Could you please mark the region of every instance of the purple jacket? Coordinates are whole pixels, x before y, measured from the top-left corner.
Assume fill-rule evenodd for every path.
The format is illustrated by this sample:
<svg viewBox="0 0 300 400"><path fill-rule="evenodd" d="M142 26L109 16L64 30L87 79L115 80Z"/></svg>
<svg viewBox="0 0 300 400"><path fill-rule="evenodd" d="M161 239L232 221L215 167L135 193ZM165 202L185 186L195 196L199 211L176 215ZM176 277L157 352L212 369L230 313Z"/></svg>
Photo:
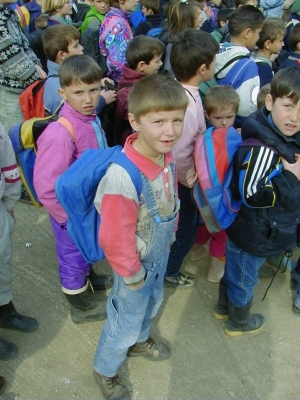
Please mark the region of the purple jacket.
<svg viewBox="0 0 300 400"><path fill-rule="evenodd" d="M69 104L65 102L60 114L60 116L64 116L72 125L75 137L74 143L71 133L59 122L54 122L49 125L37 141L38 148L34 171L34 186L39 199L43 205L47 210L58 222L63 223L67 221L67 216L57 199L55 193L55 184L58 177L81 155L83 151L89 148L106 148L107 146L104 132L99 119L95 115L85 116L75 111ZM99 139L97 139L96 132L98 132ZM101 142L99 147L98 140Z"/></svg>
<svg viewBox="0 0 300 400"><path fill-rule="evenodd" d="M130 17L130 13L117 8L111 7L100 27L99 36L99 46L102 54L107 57L106 61L108 69L108 76L118 83L122 74L122 66L126 61L126 51L128 42L134 37L129 23Z"/></svg>

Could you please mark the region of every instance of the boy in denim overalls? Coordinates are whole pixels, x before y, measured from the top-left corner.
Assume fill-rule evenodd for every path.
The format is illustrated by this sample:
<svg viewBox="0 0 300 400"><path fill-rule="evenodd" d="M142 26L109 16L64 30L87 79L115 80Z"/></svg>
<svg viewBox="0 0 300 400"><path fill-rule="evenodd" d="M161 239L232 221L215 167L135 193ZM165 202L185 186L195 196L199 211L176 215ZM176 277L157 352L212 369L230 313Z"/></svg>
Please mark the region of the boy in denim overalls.
<svg viewBox="0 0 300 400"><path fill-rule="evenodd" d="M114 271L114 284L107 302L107 320L100 338L94 361L95 377L105 397L111 399L130 398L128 390L118 379L117 371L127 356L141 356L158 361L166 359L170 356L170 350L166 345L151 338L150 333L151 318L155 316L163 300L163 285L170 245L174 241L179 207L172 149L182 133L184 116L188 101L184 90L180 84L165 75L152 75L141 79L135 84L129 96L129 110L128 119L135 133L127 138L124 149L127 156L141 171L142 183L142 192L139 197L127 170L113 163L99 185L96 196L95 205L101 216L101 224L99 232L99 243Z"/></svg>

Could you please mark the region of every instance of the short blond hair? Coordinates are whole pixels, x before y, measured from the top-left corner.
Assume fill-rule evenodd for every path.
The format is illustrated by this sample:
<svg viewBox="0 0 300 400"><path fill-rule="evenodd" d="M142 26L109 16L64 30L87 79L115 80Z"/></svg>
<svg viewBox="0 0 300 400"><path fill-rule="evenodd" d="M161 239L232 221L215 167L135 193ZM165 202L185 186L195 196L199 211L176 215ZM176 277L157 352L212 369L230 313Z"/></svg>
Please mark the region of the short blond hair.
<svg viewBox="0 0 300 400"><path fill-rule="evenodd" d="M68 2L65 0L42 0L42 11L43 13L47 13L50 16L54 14L55 14L55 12L65 4Z"/></svg>

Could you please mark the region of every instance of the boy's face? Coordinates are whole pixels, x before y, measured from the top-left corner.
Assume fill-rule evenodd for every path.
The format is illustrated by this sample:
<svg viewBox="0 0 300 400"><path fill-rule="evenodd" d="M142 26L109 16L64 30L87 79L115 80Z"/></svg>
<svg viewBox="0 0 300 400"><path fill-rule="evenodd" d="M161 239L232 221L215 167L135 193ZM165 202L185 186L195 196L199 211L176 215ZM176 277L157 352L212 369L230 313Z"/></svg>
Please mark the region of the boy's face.
<svg viewBox="0 0 300 400"><path fill-rule="evenodd" d="M151 112L141 117L139 122L137 121L132 113L127 114L129 121L133 129L139 134L136 142L136 150L146 157L153 159L160 159L161 154L170 152L182 134L184 121L185 110L179 109L178 110L154 112Z"/></svg>
<svg viewBox="0 0 300 400"><path fill-rule="evenodd" d="M145 16L147 16L153 14L153 11L151 9L147 8L144 6L142 6L142 11Z"/></svg>
<svg viewBox="0 0 300 400"><path fill-rule="evenodd" d="M137 4L137 0L126 0L124 1L119 1L120 8L125 11L129 11L130 12L135 10Z"/></svg>
<svg viewBox="0 0 300 400"><path fill-rule="evenodd" d="M292 136L300 131L300 99L296 105L287 97L277 98L273 101L272 97L269 93L266 98L266 106L267 110L271 112L271 116L273 121L276 126L281 132L284 136Z"/></svg>
<svg viewBox="0 0 300 400"><path fill-rule="evenodd" d="M105 1L101 0L95 0L91 3L100 14L106 14L108 10L108 6Z"/></svg>
<svg viewBox="0 0 300 400"><path fill-rule="evenodd" d="M143 73L148 76L151 75L158 73L159 70L162 64L161 57L163 55L158 55L160 56L154 56L152 60L147 65L146 62L143 66Z"/></svg>
<svg viewBox="0 0 300 400"><path fill-rule="evenodd" d="M216 128L221 128L233 126L236 115L236 111L233 107L229 107L229 108L222 110L217 110L210 113L209 116L207 113L207 118L208 118L212 126Z"/></svg>
<svg viewBox="0 0 300 400"><path fill-rule="evenodd" d="M68 52L64 54L66 58L73 55L82 55L83 53L83 48L80 44L78 39L71 39L71 41L68 46Z"/></svg>
<svg viewBox="0 0 300 400"><path fill-rule="evenodd" d="M279 54L281 50L283 45L284 45L284 35L282 35L278 37L272 42L270 42L269 47L269 51L273 54Z"/></svg>
<svg viewBox="0 0 300 400"><path fill-rule="evenodd" d="M59 12L59 14L63 16L70 15L72 14L72 1L67 1L60 7Z"/></svg>
<svg viewBox="0 0 300 400"><path fill-rule="evenodd" d="M71 84L70 86L58 89L60 94L64 101L67 101L71 106L76 111L83 115L91 115L95 113L95 110L99 102L101 85L100 81L92 84L87 84L83 83L77 84Z"/></svg>

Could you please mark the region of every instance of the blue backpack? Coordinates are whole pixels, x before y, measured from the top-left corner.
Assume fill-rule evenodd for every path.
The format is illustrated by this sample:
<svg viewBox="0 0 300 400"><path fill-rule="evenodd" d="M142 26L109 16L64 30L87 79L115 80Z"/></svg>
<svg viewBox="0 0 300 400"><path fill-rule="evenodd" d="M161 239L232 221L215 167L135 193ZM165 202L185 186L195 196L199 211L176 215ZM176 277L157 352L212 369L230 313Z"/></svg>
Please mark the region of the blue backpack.
<svg viewBox="0 0 300 400"><path fill-rule="evenodd" d="M116 146L105 149L91 149L85 150L82 154L56 181L55 188L57 199L64 209L68 216L67 227L68 232L72 239L84 258L89 263L94 263L99 260L105 258L103 251L99 246L98 239L98 235L100 223L100 216L94 205L94 200L99 182L105 174L110 164L113 163L120 165L128 172L135 186L139 197L142 191L142 181L140 171L126 155L122 150L123 146Z"/></svg>
<svg viewBox="0 0 300 400"><path fill-rule="evenodd" d="M234 155L239 145L242 141L241 135L232 127L226 128L217 128L210 127L204 134L197 137L195 144L195 162L198 179L193 190L195 200L203 220L209 232L216 233L229 227L236 217L241 205L241 200L237 200L233 198L230 188L233 172L233 168L232 163Z"/></svg>
<svg viewBox="0 0 300 400"><path fill-rule="evenodd" d="M157 27L153 27L153 26L150 21L146 21L147 25L151 27L151 29L147 32L146 36L156 38L158 38L162 30L162 27L161 26Z"/></svg>
<svg viewBox="0 0 300 400"><path fill-rule="evenodd" d="M236 199L233 196L230 187L233 174L233 159L237 149L240 147L264 146L269 148L278 154L277 150L271 146L266 145L257 138L250 138L243 141L241 136L237 130L232 127L226 128L214 128L212 127L207 129L204 135L199 135L196 140L194 156L198 179L193 189L194 197L200 213L205 224L209 232L214 233L227 229L234 221L237 216L242 204L250 208L246 203L244 198ZM282 164L278 164L266 179L269 181L276 176L282 171ZM240 180L239 184L244 181L245 170L240 173Z"/></svg>

